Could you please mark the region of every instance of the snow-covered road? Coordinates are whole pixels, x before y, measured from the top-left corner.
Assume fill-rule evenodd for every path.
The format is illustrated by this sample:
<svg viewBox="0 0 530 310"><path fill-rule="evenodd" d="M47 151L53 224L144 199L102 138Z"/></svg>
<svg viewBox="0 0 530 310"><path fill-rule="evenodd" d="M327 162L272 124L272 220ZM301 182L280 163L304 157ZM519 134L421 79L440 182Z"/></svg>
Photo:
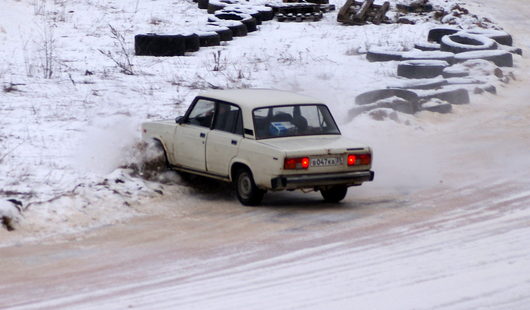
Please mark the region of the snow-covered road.
<svg viewBox="0 0 530 310"><path fill-rule="evenodd" d="M352 190L343 204L332 206L320 203L317 194L281 193L268 197L261 208L243 208L222 190L196 197L168 193L152 203L168 211L167 215L135 218L125 223L97 229L78 235L67 235L62 239L0 248L0 308L17 309L381 309L528 309L530 305L530 130L530 86L529 61L525 58L520 63L518 81L499 89L499 96L480 96L481 101L460 108L425 133L399 139L401 144L383 145L402 133L395 133L379 143L387 156L389 147L412 146L409 154L396 154L411 177L422 184L383 175L381 183ZM491 15L514 35L516 42L529 53L530 8L519 0L490 0L487 5L476 2L475 8ZM425 148L435 161L419 162ZM416 166L407 161L418 161Z"/></svg>

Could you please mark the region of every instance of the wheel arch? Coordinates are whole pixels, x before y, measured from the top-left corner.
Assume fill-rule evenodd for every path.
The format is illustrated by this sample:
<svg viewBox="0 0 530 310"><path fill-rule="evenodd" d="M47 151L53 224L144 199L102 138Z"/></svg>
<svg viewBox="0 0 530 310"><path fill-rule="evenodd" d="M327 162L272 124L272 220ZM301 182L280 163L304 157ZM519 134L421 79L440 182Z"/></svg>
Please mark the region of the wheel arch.
<svg viewBox="0 0 530 310"><path fill-rule="evenodd" d="M233 181L235 174L239 169L248 169L252 174L252 169L251 169L249 164L239 160L237 160L231 163L230 172L229 177L231 181Z"/></svg>
<svg viewBox="0 0 530 310"><path fill-rule="evenodd" d="M150 136L149 140L153 141L154 144L162 147L163 152L164 154L164 156L166 163L167 164L171 163L169 161L167 149L166 145L164 143L160 137L153 137L155 136L151 137Z"/></svg>

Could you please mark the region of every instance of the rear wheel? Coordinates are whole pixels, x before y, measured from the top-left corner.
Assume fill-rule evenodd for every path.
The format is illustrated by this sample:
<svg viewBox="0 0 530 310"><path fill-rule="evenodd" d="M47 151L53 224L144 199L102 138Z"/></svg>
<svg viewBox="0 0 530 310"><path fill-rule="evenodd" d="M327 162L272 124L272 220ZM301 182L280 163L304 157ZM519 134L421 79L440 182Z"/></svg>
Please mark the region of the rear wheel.
<svg viewBox="0 0 530 310"><path fill-rule="evenodd" d="M249 206L255 206L260 204L265 192L257 187L253 179L252 173L247 169L243 168L243 169L238 170L235 176L234 181L235 188L237 197L240 202L244 205Z"/></svg>
<svg viewBox="0 0 530 310"><path fill-rule="evenodd" d="M344 199L347 193L348 188L345 186L335 186L325 189L321 189L320 191L322 196L326 202L335 203L336 203Z"/></svg>

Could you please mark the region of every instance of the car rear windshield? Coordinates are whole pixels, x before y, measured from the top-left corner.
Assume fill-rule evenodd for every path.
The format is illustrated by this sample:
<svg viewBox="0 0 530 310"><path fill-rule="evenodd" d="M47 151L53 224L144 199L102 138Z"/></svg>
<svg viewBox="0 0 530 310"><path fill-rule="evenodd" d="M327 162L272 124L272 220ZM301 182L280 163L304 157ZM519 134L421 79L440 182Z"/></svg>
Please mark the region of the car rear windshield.
<svg viewBox="0 0 530 310"><path fill-rule="evenodd" d="M256 136L256 139L262 139L280 137L319 135L341 134L331 114L326 106L321 104L306 105L295 105L277 106L260 108L253 110L253 118Z"/></svg>

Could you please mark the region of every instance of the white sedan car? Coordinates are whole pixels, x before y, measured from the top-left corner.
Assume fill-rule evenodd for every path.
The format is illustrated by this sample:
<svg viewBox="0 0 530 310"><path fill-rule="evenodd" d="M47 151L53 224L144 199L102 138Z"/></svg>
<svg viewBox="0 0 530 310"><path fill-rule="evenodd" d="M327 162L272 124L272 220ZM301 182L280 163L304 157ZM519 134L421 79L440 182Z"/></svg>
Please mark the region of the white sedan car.
<svg viewBox="0 0 530 310"><path fill-rule="evenodd" d="M163 148L168 165L175 170L213 178L233 183L239 201L245 205L258 205L266 191L305 189L320 191L325 201L338 202L345 198L348 186L359 186L364 182L373 180L375 172L371 171L372 155L371 148L352 141L342 136L327 106L313 98L283 91L260 89L243 89L239 90L214 90L203 92L195 98L185 115L175 119L147 122L142 125L143 139L154 139L159 147Z"/></svg>

